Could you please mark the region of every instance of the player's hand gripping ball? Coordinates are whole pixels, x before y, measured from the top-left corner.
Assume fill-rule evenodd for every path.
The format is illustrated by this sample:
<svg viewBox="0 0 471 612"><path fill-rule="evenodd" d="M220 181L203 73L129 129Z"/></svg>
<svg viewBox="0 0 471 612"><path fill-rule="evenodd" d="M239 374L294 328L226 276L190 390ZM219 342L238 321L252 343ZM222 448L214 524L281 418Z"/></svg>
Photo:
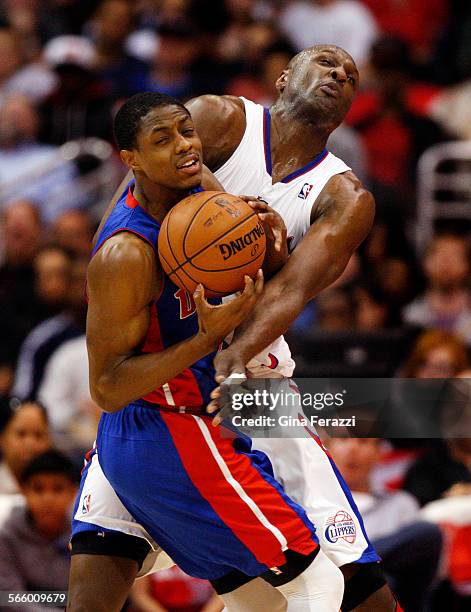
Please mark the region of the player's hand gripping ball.
<svg viewBox="0 0 471 612"><path fill-rule="evenodd" d="M258 269L262 267L266 248L266 238L263 226L257 214L248 203L237 197L223 192L205 191L187 197L172 208L163 221L159 235L158 244L160 260L165 272L175 284L193 294L199 282L204 286L206 297L219 297L233 293L243 288L245 275L254 278Z"/></svg>

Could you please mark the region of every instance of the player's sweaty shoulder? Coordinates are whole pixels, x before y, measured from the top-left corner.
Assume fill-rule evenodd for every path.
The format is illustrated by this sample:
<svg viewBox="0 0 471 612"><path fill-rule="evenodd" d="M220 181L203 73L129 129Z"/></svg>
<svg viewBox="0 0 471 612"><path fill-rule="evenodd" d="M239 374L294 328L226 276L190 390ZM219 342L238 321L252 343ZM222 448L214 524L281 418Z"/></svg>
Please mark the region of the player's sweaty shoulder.
<svg viewBox="0 0 471 612"><path fill-rule="evenodd" d="M213 172L224 164L234 152L243 137L246 125L245 108L242 100L234 96L203 95L189 101L186 105L192 116L197 131L202 141L204 162Z"/></svg>
<svg viewBox="0 0 471 612"><path fill-rule="evenodd" d="M88 270L87 282L90 289L120 290L136 292L141 296L142 300L151 300L158 292L160 288L160 276L158 272L160 268L160 263L156 257L155 251L151 245L133 233L123 231L109 238L92 258Z"/></svg>

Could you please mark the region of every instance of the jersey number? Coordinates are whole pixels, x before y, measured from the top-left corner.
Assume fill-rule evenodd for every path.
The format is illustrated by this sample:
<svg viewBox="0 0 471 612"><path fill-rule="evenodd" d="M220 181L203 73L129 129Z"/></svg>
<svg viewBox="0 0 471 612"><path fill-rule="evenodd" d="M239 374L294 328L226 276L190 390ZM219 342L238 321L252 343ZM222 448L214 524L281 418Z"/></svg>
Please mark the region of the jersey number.
<svg viewBox="0 0 471 612"><path fill-rule="evenodd" d="M196 306L192 295L187 291L183 289L179 289L174 295L179 302L180 310L180 319L184 319L192 315L196 310Z"/></svg>

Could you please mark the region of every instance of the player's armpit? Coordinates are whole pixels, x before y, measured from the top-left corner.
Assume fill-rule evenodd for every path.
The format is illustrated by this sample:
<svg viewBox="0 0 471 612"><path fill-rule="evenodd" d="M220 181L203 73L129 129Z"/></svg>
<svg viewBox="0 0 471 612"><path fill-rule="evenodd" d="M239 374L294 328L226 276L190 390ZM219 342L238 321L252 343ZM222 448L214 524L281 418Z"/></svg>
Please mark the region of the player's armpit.
<svg viewBox="0 0 471 612"><path fill-rule="evenodd" d="M203 146L203 158L206 165L214 172L224 164L231 155L242 139L246 126L244 104L239 98L232 96L202 95L187 102L186 106L190 112L195 126Z"/></svg>
<svg viewBox="0 0 471 612"><path fill-rule="evenodd" d="M231 374L222 371L226 366L232 355L238 355L238 359L246 363L289 328L307 303L338 278L345 268L352 254L369 232L374 218L374 200L370 193L364 189L351 172L347 174L352 176L341 175L334 177L327 185L317 202L313 225L291 255L285 266L266 284L264 293L258 302L251 316L236 330L234 339L229 348L218 356L215 362L217 368L220 357L221 374Z"/></svg>

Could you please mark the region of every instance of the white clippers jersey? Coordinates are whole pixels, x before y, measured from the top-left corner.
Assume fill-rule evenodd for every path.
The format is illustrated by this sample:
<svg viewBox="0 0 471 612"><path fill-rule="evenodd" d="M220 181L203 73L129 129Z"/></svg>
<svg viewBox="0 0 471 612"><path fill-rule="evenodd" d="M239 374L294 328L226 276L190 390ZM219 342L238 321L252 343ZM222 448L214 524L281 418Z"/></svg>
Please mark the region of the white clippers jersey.
<svg viewBox="0 0 471 612"><path fill-rule="evenodd" d="M241 142L230 158L215 174L228 193L258 196L264 200L282 216L287 228L290 252L309 229L311 213L314 203L331 177L350 170L344 162L325 150L304 167L290 174L279 182L273 184L271 174L270 135L270 115L269 110L242 97L245 106L246 128ZM294 368L294 364L287 344L281 336L248 365L251 370L258 365L257 375L263 376L260 366L267 370L266 376L272 370L284 376L291 376Z"/></svg>

